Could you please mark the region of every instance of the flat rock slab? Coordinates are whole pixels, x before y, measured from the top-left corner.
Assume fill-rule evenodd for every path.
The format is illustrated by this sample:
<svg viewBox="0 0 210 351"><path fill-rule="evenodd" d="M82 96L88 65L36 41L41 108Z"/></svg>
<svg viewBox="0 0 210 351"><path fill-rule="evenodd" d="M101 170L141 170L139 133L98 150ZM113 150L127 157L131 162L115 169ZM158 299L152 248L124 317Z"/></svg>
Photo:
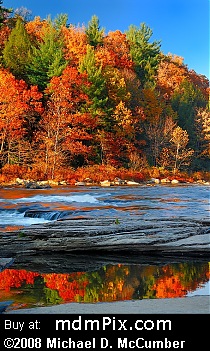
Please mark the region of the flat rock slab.
<svg viewBox="0 0 210 351"><path fill-rule="evenodd" d="M153 218L146 220L140 219L136 216L131 216L124 221L116 222L116 218L84 218L60 220L44 224L35 225L13 232L0 232L0 256L5 257L13 257L27 255L33 255L46 252L50 253L99 252L130 252L128 253L136 252L144 254L159 255L172 255L177 254L181 255L202 256L209 256L210 252L210 220L201 221L188 218L161 219Z"/></svg>

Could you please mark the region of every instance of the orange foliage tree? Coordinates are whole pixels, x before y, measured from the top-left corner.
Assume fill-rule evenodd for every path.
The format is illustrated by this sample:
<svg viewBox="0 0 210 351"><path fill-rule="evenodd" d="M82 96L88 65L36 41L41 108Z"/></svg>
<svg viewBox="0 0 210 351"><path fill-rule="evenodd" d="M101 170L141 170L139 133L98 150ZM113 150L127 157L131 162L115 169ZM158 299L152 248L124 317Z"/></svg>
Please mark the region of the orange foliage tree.
<svg viewBox="0 0 210 351"><path fill-rule="evenodd" d="M102 67L109 66L120 68L131 68L133 67L133 63L129 52L129 45L125 34L124 34L118 30L114 32L109 32L107 36L104 38L103 42L103 46L99 46L96 50L96 61L100 62L101 65L102 63Z"/></svg>
<svg viewBox="0 0 210 351"><path fill-rule="evenodd" d="M81 27L76 27L72 25L68 28L64 27L62 29L62 33L64 37L65 47L66 45L65 52L65 56L66 60L68 60L72 67L73 66L78 66L80 62L85 55L86 54L87 42L87 37L85 33L85 28Z"/></svg>
<svg viewBox="0 0 210 351"><path fill-rule="evenodd" d="M41 153L37 155L36 163L37 162L45 169L45 173L53 179L55 175L55 171L65 164L69 165L72 160L75 156L87 159L91 152L90 140L92 139L91 130L95 128L96 120L92 118L90 114L86 112L86 106L88 103L88 97L83 91L83 86L88 84L86 75L78 72L76 68L68 66L63 72L62 76L52 78L49 88L47 88L45 92L49 97L46 109L42 119L40 122L40 129L37 135L36 141ZM40 158L45 161L42 166L40 162Z"/></svg>
<svg viewBox="0 0 210 351"><path fill-rule="evenodd" d="M187 76L187 68L183 63L183 58L180 57L175 55L170 55L170 54L166 56L163 56L161 61L159 65L156 79L158 88L165 98L165 99L169 99L173 93L175 89L177 89L181 83Z"/></svg>
<svg viewBox="0 0 210 351"><path fill-rule="evenodd" d="M35 41L42 42L43 36L44 31L51 26L47 20L40 20L42 19L38 16L36 16L33 20L26 23L25 27L32 40L32 42L37 42Z"/></svg>
<svg viewBox="0 0 210 351"><path fill-rule="evenodd" d="M24 153L23 147L25 139L26 133L25 125L28 114L37 113L41 112L42 108L40 100L43 95L38 92L37 88L32 86L29 89L27 85L23 80L16 80L12 74L2 68L0 71L0 104L1 108L0 113L0 154L2 165L6 163L21 163L21 154Z"/></svg>

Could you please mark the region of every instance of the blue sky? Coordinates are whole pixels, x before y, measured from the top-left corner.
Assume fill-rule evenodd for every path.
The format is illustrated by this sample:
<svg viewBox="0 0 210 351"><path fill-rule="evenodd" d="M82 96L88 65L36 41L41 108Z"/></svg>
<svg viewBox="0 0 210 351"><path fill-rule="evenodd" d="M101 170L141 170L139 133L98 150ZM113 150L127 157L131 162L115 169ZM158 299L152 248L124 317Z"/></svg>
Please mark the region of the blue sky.
<svg viewBox="0 0 210 351"><path fill-rule="evenodd" d="M175 54L184 58L184 62L190 69L194 69L197 73L206 75L209 79L209 0L3 0L3 6L10 8L16 9L22 6L32 11L32 17L39 16L43 19L50 15L53 19L58 14L64 13L68 14L69 23L77 25L87 24L93 15L97 15L99 19L101 27L105 28L105 32L113 31L118 29L124 32L133 24L139 27L142 22L146 23L153 31L153 35L152 40L161 40L161 51L166 54L170 53Z"/></svg>

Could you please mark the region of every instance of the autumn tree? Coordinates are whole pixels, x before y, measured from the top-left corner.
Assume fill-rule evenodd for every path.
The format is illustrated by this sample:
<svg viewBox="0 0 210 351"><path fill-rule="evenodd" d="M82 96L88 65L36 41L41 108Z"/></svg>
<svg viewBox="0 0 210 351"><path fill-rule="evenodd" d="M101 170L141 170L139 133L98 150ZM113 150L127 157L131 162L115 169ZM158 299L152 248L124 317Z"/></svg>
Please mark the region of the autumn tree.
<svg viewBox="0 0 210 351"><path fill-rule="evenodd" d="M23 80L16 80L12 74L1 68L0 73L0 107L1 105L0 114L0 157L1 165L14 163L19 164L28 162L27 153L25 149L27 143L27 148L30 149L29 141L27 137L26 122L27 117L29 119L29 114L38 113L42 113L42 108L40 100L42 96L38 91L36 87L32 87L28 88L26 84Z"/></svg>
<svg viewBox="0 0 210 351"><path fill-rule="evenodd" d="M10 28L5 24L1 26L0 27L0 63L2 67L3 65L3 52L5 45L5 44L7 41L11 32Z"/></svg>
<svg viewBox="0 0 210 351"><path fill-rule="evenodd" d="M46 19L43 20L39 17L41 16L35 16L33 20L28 22L26 22L25 27L29 35L33 46L39 47L38 46L38 42L39 43L43 41L43 34L50 26L50 22Z"/></svg>
<svg viewBox="0 0 210 351"><path fill-rule="evenodd" d="M3 57L6 68L10 69L10 71L14 74L16 78L21 79L26 79L26 68L31 60L32 56L32 50L30 38L25 28L23 20L19 17L16 22L15 28L13 28L3 51Z"/></svg>
<svg viewBox="0 0 210 351"><path fill-rule="evenodd" d="M118 30L114 32L109 32L107 36L105 36L103 42L103 46L98 46L95 54L96 56L96 61L101 63L99 64L101 64L103 68L107 66L118 68L118 69L131 68L133 67L133 62L131 58L129 44L125 34L122 33Z"/></svg>
<svg viewBox="0 0 210 351"><path fill-rule="evenodd" d="M130 110L138 110L140 105L141 105L141 83L136 73L133 69L129 69L125 68L126 69L121 70L121 77L123 77L125 84L127 93L129 94L129 102L128 102Z"/></svg>
<svg viewBox="0 0 210 351"><path fill-rule="evenodd" d="M210 165L210 112L208 108L199 108L197 111L195 121L195 125L197 136L197 138L199 145L200 154L198 154L197 159L197 170L204 169L208 170Z"/></svg>
<svg viewBox="0 0 210 351"><path fill-rule="evenodd" d="M183 58L176 55L173 55L169 54L167 55L163 55L162 54L160 63L158 67L157 74L156 78L157 88L164 97L166 100L170 100L171 97L175 90L179 88L180 84L186 79L188 73L187 68L184 64L183 62Z"/></svg>
<svg viewBox="0 0 210 351"><path fill-rule="evenodd" d="M210 84L209 79L204 75L202 75L197 73L193 70L189 70L188 73L187 79L197 88L201 91L203 95L206 100L209 100Z"/></svg>
<svg viewBox="0 0 210 351"><path fill-rule="evenodd" d="M62 35L63 33L65 48L64 46L65 59L69 62L71 66L78 67L81 61L86 54L87 46L87 37L85 33L85 28L83 27L76 27L72 25L71 24L68 28L64 27L62 29Z"/></svg>
<svg viewBox="0 0 210 351"><path fill-rule="evenodd" d="M148 88L144 88L142 91L140 104L143 115L142 127L143 127L145 139L146 139L147 143L146 151L151 164L157 166L161 151L167 144L171 136L171 132L175 125L175 121L176 115L172 109L166 103L155 89Z"/></svg>
<svg viewBox="0 0 210 351"><path fill-rule="evenodd" d="M95 14L88 23L88 25L85 31L85 32L87 36L87 43L95 48L103 43L104 29L100 29L99 20L97 16Z"/></svg>
<svg viewBox="0 0 210 351"><path fill-rule="evenodd" d="M195 87L192 83L185 79L180 85L178 89L176 89L171 99L171 105L173 109L177 114L178 118L177 121L179 126L183 129L187 131L189 138L189 147L195 150L194 156L196 156L200 153L198 137L196 129L196 125L195 121L196 117L197 109L202 108L206 108L207 104L207 100L204 96L199 88Z"/></svg>
<svg viewBox="0 0 210 351"><path fill-rule="evenodd" d="M110 105L114 109L120 102L124 102L129 103L129 102L131 95L130 93L127 89L125 80L122 74L122 71L116 68L111 66L107 66L104 70L103 73L106 83L108 98L109 96Z"/></svg>
<svg viewBox="0 0 210 351"><path fill-rule="evenodd" d="M126 33L126 35L130 45L130 54L134 62L134 66L140 80L143 86L147 83L153 82L157 71L160 60L160 42L156 41L150 43L150 40L153 34L152 30L144 23L142 23L139 28L133 25L131 25Z"/></svg>
<svg viewBox="0 0 210 351"><path fill-rule="evenodd" d="M63 72L60 77L53 77L48 88L45 92L49 97L47 107L43 118L40 122L40 130L37 134L37 144L40 152L36 161L45 171L48 176L53 179L56 173L63 165L70 166L76 157L82 160L87 160L91 152L91 146L89 142L92 138L90 129L95 128L96 121L85 110L88 101L88 97L83 91L83 85L88 84L86 75L78 72L77 69L68 66ZM40 163L40 157L42 160L42 166Z"/></svg>
<svg viewBox="0 0 210 351"><path fill-rule="evenodd" d="M178 126L174 129L172 133L172 137L170 141L172 145L171 154L174 160L173 171L174 174L183 166L189 165L190 161L191 158L194 152L194 150L187 148L189 149L186 148L188 144L189 140L188 134L187 131Z"/></svg>

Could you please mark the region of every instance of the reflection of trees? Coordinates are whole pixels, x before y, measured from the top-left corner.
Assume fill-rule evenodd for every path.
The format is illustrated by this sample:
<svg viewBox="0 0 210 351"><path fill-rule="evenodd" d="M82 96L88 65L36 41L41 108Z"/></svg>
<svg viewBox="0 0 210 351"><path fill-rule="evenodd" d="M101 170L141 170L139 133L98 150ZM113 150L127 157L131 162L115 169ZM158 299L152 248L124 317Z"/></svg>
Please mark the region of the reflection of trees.
<svg viewBox="0 0 210 351"><path fill-rule="evenodd" d="M47 304L54 305L58 304L63 302L63 300L60 296L59 298L59 294L57 290L49 289L51 288L44 287L43 291L44 291L45 296Z"/></svg>
<svg viewBox="0 0 210 351"><path fill-rule="evenodd" d="M162 271L160 277L156 281L152 288L155 292L157 298L175 297L179 297L186 296L187 292L195 290L200 284L203 284L208 281L208 264L195 264L192 262L187 262L185 263L175 264L162 267Z"/></svg>
<svg viewBox="0 0 210 351"><path fill-rule="evenodd" d="M40 274L38 273L31 272L24 270L7 269L2 272L0 272L0 289L3 289L7 291L10 291L11 288L19 288L24 282L28 285L29 284L34 284L34 279Z"/></svg>
<svg viewBox="0 0 210 351"><path fill-rule="evenodd" d="M0 300L12 299L17 303L44 304L56 304L64 302L100 302L150 298L155 298L178 297L185 296L189 291L193 291L202 284L206 283L209 278L209 267L208 263L199 262L186 262L162 266L130 265L108 265L103 267L97 271L84 273L58 274L54 273L48 274L42 274L21 270L7 269L0 273Z"/></svg>
<svg viewBox="0 0 210 351"><path fill-rule="evenodd" d="M46 286L47 287L51 289L59 291L58 292L60 297L65 301L79 302L83 300L85 292L85 288L88 283L85 273L82 273L78 272L80 273L64 274L58 274L54 273L50 274L43 274L44 279Z"/></svg>
<svg viewBox="0 0 210 351"><path fill-rule="evenodd" d="M209 274L208 263L206 264L196 264L192 262L186 262L184 263L174 264L172 267L172 274L175 275L173 274L179 275L181 283L185 287L187 291L192 291L196 289L201 284L203 284L207 282L209 278Z"/></svg>

